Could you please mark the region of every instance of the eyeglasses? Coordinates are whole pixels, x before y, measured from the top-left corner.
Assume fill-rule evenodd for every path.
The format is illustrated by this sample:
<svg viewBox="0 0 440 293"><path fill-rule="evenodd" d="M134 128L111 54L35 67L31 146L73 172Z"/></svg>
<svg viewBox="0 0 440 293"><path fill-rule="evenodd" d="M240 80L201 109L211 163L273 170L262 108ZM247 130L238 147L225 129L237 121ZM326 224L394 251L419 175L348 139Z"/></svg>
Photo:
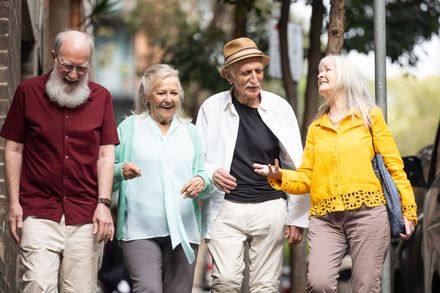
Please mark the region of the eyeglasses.
<svg viewBox="0 0 440 293"><path fill-rule="evenodd" d="M84 74L88 72L89 68L89 66L87 65L74 65L65 63L60 60L58 56L56 56L56 58L63 71L69 73L75 69L78 74Z"/></svg>

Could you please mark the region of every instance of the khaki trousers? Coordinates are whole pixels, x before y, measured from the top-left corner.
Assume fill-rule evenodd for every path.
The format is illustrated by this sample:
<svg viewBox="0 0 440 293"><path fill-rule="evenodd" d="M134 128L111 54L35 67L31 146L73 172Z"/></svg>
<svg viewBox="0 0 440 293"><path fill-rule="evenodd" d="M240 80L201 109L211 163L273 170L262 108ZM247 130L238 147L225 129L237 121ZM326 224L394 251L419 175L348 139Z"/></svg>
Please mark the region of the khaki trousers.
<svg viewBox="0 0 440 293"><path fill-rule="evenodd" d="M250 292L278 292L280 275L282 268L284 233L284 229L287 213L286 202L283 198L260 203L238 203L225 200L223 203L213 227L211 239L206 242L214 260L214 265L212 275L213 281L211 292L225 293L240 292L245 264L243 259L246 241L249 245L249 261L250 277L249 284Z"/></svg>
<svg viewBox="0 0 440 293"><path fill-rule="evenodd" d="M23 224L22 236L20 246L20 251L21 259L25 269L23 280L23 292L28 293L51 292L76 293L80 292L95 293L97 289L97 275L101 262L103 244L98 244L95 237L92 234L92 224L78 225L65 225L64 215L60 223L48 220L31 217L26 218Z"/></svg>
<svg viewBox="0 0 440 293"><path fill-rule="evenodd" d="M352 292L363 293L380 292L382 266L390 244L390 231L386 207L382 206L370 208L363 206L356 210L330 213L321 217L310 217L309 240L310 250L307 283L307 292L336 292L338 273L343 258L347 251L352 257Z"/></svg>

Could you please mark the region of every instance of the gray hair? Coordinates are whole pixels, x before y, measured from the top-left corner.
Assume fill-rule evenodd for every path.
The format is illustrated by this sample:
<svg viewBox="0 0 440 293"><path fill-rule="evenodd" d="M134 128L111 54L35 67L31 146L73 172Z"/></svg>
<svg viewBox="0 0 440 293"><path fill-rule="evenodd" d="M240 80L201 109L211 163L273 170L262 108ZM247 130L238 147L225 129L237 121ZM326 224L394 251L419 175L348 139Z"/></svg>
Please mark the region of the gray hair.
<svg viewBox="0 0 440 293"><path fill-rule="evenodd" d="M59 53L59 51L65 39L66 34L73 32L76 32L82 34L87 40L90 47L90 56L92 56L94 49L94 42L90 35L89 35L86 33L75 30L66 30L62 32L60 32L55 36L54 43L54 52L57 57Z"/></svg>
<svg viewBox="0 0 440 293"><path fill-rule="evenodd" d="M319 66L320 71L324 64L332 64L335 66L336 76L336 90L341 92L345 95L348 108L353 111L352 116L356 112L360 113L364 122L367 126L371 125L370 110L376 106L375 101L369 90L361 73L345 56L334 55L330 55L321 59ZM329 111L330 107L328 102L324 101L319 108L317 116L318 117Z"/></svg>
<svg viewBox="0 0 440 293"><path fill-rule="evenodd" d="M180 82L178 70L169 65L165 64L156 64L151 66L147 69L142 77L138 92L138 95L135 101L135 108L133 112L135 114L149 114L150 109L148 103L146 103L145 98L151 96L164 79L170 77L176 77L178 81L178 90L179 96L181 103L175 114L178 119L184 122L189 122L191 119L186 118L183 113L182 106L184 99L184 92Z"/></svg>

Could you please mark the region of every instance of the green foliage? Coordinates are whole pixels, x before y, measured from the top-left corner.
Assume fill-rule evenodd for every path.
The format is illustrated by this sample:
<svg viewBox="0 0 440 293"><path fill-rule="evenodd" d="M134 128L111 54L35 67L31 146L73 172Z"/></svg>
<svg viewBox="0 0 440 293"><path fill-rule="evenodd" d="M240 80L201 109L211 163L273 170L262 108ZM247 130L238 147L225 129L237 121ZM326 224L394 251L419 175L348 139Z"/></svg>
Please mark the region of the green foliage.
<svg viewBox="0 0 440 293"><path fill-rule="evenodd" d="M440 76L430 77L425 79L419 80L411 76L402 76L388 81L388 124L391 130L402 155L413 155L423 147L433 143L436 129L440 116Z"/></svg>
<svg viewBox="0 0 440 293"><path fill-rule="evenodd" d="M136 6L128 15L126 21L131 31L142 31L147 35L151 45L160 47L164 53L161 62L172 64L179 69L181 81L188 86L196 82L201 89L213 92L224 90L228 87L224 80L219 76L219 69L223 63L222 50L227 38L228 32L223 31L214 25L203 28L197 23L189 23L187 13L181 9L178 0L164 0L160 2L151 0L138 0ZM217 0L217 4L224 4L237 5L250 15L247 26L248 36L254 39L263 51L267 51L268 45L266 20L269 20L271 9L271 1L265 0Z"/></svg>
<svg viewBox="0 0 440 293"><path fill-rule="evenodd" d="M152 0L137 0L135 8L127 15L126 20L129 28L132 32L143 31L148 37L150 45L166 49L169 46L176 44L176 38L180 33L188 30L189 26L186 13L182 10L178 0L163 0L159 2Z"/></svg>
<svg viewBox="0 0 440 293"><path fill-rule="evenodd" d="M418 60L413 51L415 45L431 38L433 34L438 34L440 27L440 0L388 0L386 3L386 26L387 54L393 61L406 62L401 57L406 57L409 64L414 65ZM369 0L346 0L346 29L344 47L348 51L352 49L364 53L374 50L374 10L373 1Z"/></svg>
<svg viewBox="0 0 440 293"><path fill-rule="evenodd" d="M224 35L222 31L214 28L202 30L195 26L191 30L181 31L177 37L175 44L167 47L163 62L172 64L179 69L180 76L182 83L189 85L192 82L197 82L202 89L206 89L213 92L223 90L227 87L220 75L218 69L223 60L218 57L222 56L222 52L224 41Z"/></svg>
<svg viewBox="0 0 440 293"><path fill-rule="evenodd" d="M89 26L94 26L100 21L114 15L117 11L117 5L119 4L119 0L97 0L92 4L92 8L90 14L86 16L83 22L88 24L86 25ZM89 0L90 3L91 0Z"/></svg>

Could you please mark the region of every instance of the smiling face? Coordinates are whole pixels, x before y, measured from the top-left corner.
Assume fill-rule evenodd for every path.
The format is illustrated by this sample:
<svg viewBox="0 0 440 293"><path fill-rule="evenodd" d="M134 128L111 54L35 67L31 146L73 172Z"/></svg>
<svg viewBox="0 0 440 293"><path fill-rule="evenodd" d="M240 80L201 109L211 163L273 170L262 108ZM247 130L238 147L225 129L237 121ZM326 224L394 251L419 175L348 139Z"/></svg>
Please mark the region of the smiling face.
<svg viewBox="0 0 440 293"><path fill-rule="evenodd" d="M225 76L229 83L234 85L234 95L237 99L241 101L250 99L254 100L258 100L259 98L264 76L264 65L260 57L256 57L254 58L250 58L239 61L229 66L225 72Z"/></svg>
<svg viewBox="0 0 440 293"><path fill-rule="evenodd" d="M181 99L179 93L179 81L177 77L171 76L163 79L159 84L153 91L150 96L145 98L149 102L150 113L151 117L156 121L162 125L170 125L176 111L180 105Z"/></svg>
<svg viewBox="0 0 440 293"><path fill-rule="evenodd" d="M322 96L328 100L334 99L337 93L337 80L336 69L335 65L331 62L327 61L320 64L318 78L318 82L319 92Z"/></svg>
<svg viewBox="0 0 440 293"><path fill-rule="evenodd" d="M63 78L64 82L70 85L76 85L87 76L91 54L91 50L90 45L86 37L81 33L72 31L74 32L67 32L57 54L53 51L53 56L55 64L55 70L57 70L59 76Z"/></svg>

